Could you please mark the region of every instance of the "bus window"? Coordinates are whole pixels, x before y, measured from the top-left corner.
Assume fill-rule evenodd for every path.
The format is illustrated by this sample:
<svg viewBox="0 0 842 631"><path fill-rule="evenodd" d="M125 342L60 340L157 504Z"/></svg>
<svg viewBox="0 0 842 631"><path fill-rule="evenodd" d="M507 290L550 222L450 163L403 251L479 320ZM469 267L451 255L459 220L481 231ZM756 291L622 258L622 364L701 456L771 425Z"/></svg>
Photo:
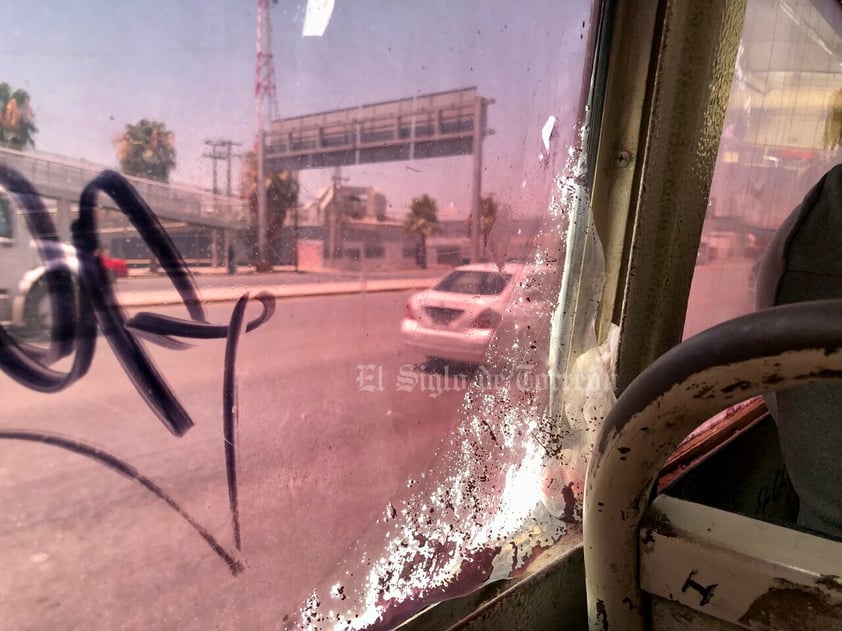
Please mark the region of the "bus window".
<svg viewBox="0 0 842 631"><path fill-rule="evenodd" d="M16 27L3 41L12 62L0 80L0 182L26 234L14 273L3 266L10 307L0 382L0 538L4 624L10 628L389 628L432 604L524 572L540 552L559 541L578 541L583 469L594 430L612 399L611 368L617 330L597 340L592 328L603 275L601 252L589 219L589 103L599 8L592 0L517 2L400 3L259 0L249 3L158 3L124 7L19 3L4 13ZM437 284L455 270L495 279L493 290L436 291Z"/></svg>
<svg viewBox="0 0 842 631"><path fill-rule="evenodd" d="M782 2L748 1L732 85L686 314L684 333L685 339L720 322L757 310L757 276L762 256L780 226L830 168L839 162L839 118L838 97L842 82L842 60L838 46L842 41L842 12L835 4L800 1Z"/></svg>
<svg viewBox="0 0 842 631"><path fill-rule="evenodd" d="M839 52L842 41L842 13L834 3L793 0L782 2L751 0L747 6L741 43L710 195L710 202L703 230L684 328L685 338L720 322L755 310L755 285L758 262L774 232L830 167L839 162L840 96L842 88L842 57Z"/></svg>

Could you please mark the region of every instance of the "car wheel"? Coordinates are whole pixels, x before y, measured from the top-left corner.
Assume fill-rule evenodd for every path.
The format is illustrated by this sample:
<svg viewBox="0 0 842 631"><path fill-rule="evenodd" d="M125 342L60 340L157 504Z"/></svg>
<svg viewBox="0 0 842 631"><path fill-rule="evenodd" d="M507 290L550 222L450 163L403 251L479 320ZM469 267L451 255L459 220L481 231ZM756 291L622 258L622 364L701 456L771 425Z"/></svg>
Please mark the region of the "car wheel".
<svg viewBox="0 0 842 631"><path fill-rule="evenodd" d="M23 321L20 333L21 338L27 341L41 341L49 339L53 323L53 307L46 279L40 278L31 288L26 297L23 310ZM59 305L59 310L74 309L78 296L79 289L76 279L71 277L70 286L71 296L64 296Z"/></svg>
<svg viewBox="0 0 842 631"><path fill-rule="evenodd" d="M51 311L52 307L46 281L40 280L32 287L27 295L24 306L23 317L22 337L29 340L42 339L49 336L52 319Z"/></svg>

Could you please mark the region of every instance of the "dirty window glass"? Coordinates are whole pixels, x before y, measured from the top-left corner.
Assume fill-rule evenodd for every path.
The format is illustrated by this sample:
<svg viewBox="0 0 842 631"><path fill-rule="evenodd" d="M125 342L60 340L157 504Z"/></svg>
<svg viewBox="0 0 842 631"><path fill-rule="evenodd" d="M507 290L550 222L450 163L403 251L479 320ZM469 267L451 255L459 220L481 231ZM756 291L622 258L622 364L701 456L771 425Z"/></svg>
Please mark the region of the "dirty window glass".
<svg viewBox="0 0 842 631"><path fill-rule="evenodd" d="M0 584L5 628L389 628L429 605L526 571L541 550L577 535L584 467L592 435L610 400L610 367L616 336L597 347L591 325L601 278L601 258L588 215L586 147L593 33L591 1L522 3L334 1L155 2L144 3L14 3L5 8L4 69L0 77L0 190L10 209L0 229L26 236L1 249L3 331L0 430Z"/></svg>
<svg viewBox="0 0 842 631"><path fill-rule="evenodd" d="M837 2L797 0L749 0L739 52L691 291L684 332L686 337L717 323L755 310L757 266L778 227L831 167L839 163L842 104L842 10Z"/></svg>

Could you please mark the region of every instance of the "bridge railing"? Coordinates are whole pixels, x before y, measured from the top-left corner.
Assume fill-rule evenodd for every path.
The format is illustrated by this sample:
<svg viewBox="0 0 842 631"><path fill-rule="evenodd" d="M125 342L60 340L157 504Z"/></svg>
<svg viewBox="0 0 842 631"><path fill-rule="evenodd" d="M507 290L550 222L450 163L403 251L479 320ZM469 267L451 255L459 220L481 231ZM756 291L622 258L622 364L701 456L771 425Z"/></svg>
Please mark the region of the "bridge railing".
<svg viewBox="0 0 842 631"><path fill-rule="evenodd" d="M200 189L129 176L128 179L157 215L163 218L216 227L240 229L247 225L248 217L246 207L242 199L209 193ZM45 196L76 202L84 187L106 167L82 160L76 161L59 156L41 152L22 152L0 147L0 162L20 172ZM104 208L117 208L106 196L100 196L99 204Z"/></svg>

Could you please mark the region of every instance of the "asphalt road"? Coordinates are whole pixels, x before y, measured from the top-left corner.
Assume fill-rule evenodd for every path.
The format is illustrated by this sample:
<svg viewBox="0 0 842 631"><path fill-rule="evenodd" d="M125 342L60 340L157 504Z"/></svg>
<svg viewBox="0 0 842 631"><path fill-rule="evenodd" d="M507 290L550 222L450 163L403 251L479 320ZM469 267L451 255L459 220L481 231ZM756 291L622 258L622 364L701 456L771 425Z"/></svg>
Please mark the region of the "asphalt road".
<svg viewBox="0 0 842 631"><path fill-rule="evenodd" d="M408 291L376 294L286 299L266 325L241 337L236 363L238 424L236 430L241 550L236 549L227 489L222 417L224 341L195 341L190 349L176 351L148 345L152 357L196 424L182 439L171 436L139 395L101 335L89 375L58 394L35 393L0 375L0 395L5 404L0 429L57 434L101 448L148 477L244 568L238 576L181 515L142 486L97 461L51 445L0 439L0 607L3 629L84 628L278 628L284 616L296 611L317 583L326 579L362 533L381 517L392 496L429 465L441 441L455 426L463 393L454 390L435 396L431 388L398 393L394 384L400 368L418 360L403 353L397 333ZM227 324L233 305L223 302L207 307L210 321ZM158 307L155 312L180 316L182 309ZM251 306L247 318L259 311Z"/></svg>

